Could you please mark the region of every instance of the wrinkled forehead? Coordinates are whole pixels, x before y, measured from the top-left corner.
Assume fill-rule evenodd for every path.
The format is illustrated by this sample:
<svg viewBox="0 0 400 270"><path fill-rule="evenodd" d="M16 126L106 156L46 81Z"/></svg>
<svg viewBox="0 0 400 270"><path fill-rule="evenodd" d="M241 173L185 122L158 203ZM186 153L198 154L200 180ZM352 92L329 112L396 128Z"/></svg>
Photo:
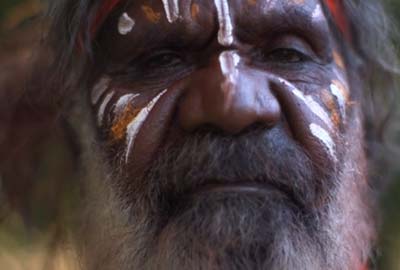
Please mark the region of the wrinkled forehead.
<svg viewBox="0 0 400 270"><path fill-rule="evenodd" d="M222 0L143 0L135 1L113 0L103 0L96 10L96 15L91 24L91 35L94 36L100 28L111 12L118 8L139 19L143 13L149 22L156 23L168 21L170 23L187 23L199 16L208 16L208 19L217 19L220 25L232 20L232 28L237 21L254 21L261 20L267 16L271 16L308 17L303 23L318 22L325 20L321 3L319 0ZM324 3L333 1L325 0Z"/></svg>

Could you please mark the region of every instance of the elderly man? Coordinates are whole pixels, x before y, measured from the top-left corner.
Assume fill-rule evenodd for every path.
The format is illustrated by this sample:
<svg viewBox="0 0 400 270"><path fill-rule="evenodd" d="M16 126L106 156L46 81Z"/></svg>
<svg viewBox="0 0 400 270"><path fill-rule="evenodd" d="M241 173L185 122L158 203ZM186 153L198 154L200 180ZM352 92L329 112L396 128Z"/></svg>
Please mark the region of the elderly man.
<svg viewBox="0 0 400 270"><path fill-rule="evenodd" d="M393 57L384 20L374 20L374 16L385 16L378 1L302 0L140 0L134 1L112 0L65 0L54 3L48 40L54 51L53 91L59 90L66 104L69 121L75 129L83 153L85 194L87 209L82 212L83 225L77 234L77 244L85 269L305 269L356 270L367 269L375 239L375 224L372 211L375 200L370 190L365 149L365 124L373 119L364 106L374 90L374 77L392 76L387 60ZM382 85L381 94L389 92L390 85ZM377 52L379 44L386 42L384 51Z"/></svg>

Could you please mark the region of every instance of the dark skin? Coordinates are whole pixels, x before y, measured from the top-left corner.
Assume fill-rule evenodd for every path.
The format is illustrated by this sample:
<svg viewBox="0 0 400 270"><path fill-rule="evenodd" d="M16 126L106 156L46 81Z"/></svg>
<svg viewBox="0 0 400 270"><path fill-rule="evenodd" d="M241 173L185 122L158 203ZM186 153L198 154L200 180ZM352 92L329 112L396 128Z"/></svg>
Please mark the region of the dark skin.
<svg viewBox="0 0 400 270"><path fill-rule="evenodd" d="M117 194L131 203L133 210L129 220L145 220L147 245L137 245L149 265L158 261L166 269L175 269L173 265L180 262L174 255L163 257L164 251L184 250L191 254L202 254L203 248L185 246L185 240L207 244L211 241L210 256L197 262L184 255L190 264L201 266L219 260L222 269L231 269L229 255L246 260L246 250L251 254L255 244L269 252L254 256L262 261L265 254L276 258L270 237L282 233L290 239L277 244L290 243L300 254L289 258L293 268L307 253L310 258L308 269L321 269L317 265L324 265L327 254L340 254L343 268L330 261L331 269L356 269L366 261L360 250L367 245L361 241L339 242L354 237L347 229L368 223L360 220L365 184L365 158L362 148L361 108L353 100L358 90L350 82L340 49L319 0L303 1L231 1L227 4L210 1L178 1L179 11L166 13L162 1L135 1L128 5L120 5L108 18L95 37L95 63L91 71L89 98L101 145L111 170L111 188L116 187ZM356 237L367 240L370 230L365 225ZM246 240L265 233L260 244ZM337 220L345 220L346 224L333 230ZM247 220L242 227L235 227L237 220ZM221 227L215 227L215 220L225 220ZM237 230L251 233L238 236L233 233ZM266 208L261 210L254 210L258 202ZM298 237L304 249L296 249ZM270 269L282 269L278 261ZM317 234L326 231L333 232L331 236ZM233 253L226 249L225 242L234 249ZM141 226L140 222L132 222L128 226ZM320 220L327 221L326 228L319 224ZM319 240L324 249L315 249ZM288 253L279 258L287 262ZM350 255L341 254L342 250L349 250ZM337 216L327 210L334 208ZM277 227L269 222L276 219ZM332 246L347 247L333 250ZM133 262L142 265L140 258ZM306 228L301 233L295 228ZM126 243L137 243L128 238ZM226 227L231 229L219 235ZM249 263L258 262L250 258Z"/></svg>
<svg viewBox="0 0 400 270"><path fill-rule="evenodd" d="M161 1L139 1L122 10L135 20L135 26L126 36L118 33L118 21L121 11L107 22L98 39L102 53L107 55L105 69L100 73L108 73L112 79L108 92L116 91L105 112L106 117L101 130L113 147L119 151L125 151L125 135L109 132L115 124L128 125L141 108L164 89L169 89L158 101L138 132L132 154L128 156L129 169L133 175L142 173L166 135L192 132L205 126L211 126L229 135L239 134L253 125L260 124L270 128L281 125L286 134L303 146L319 167L335 168L335 160L340 159L341 147L337 139L345 127L345 114L339 116L340 100L330 92L331 84L335 81L342 90L343 98L348 98L343 61L337 51L324 15L318 13L319 6L318 1L286 1L275 4L262 1L235 1L230 7L234 25L234 42L229 46L223 46L217 42L218 22L213 1L181 2L182 20L172 23L167 22ZM140 94L131 104L133 110L115 116L112 109L120 97L128 93ZM238 57L239 64L226 72L221 71L221 55L225 51L228 58ZM316 124L324 132L319 138L310 132L310 124ZM176 118L178 122L177 130L171 133L170 122ZM236 77L228 86L223 84L234 72ZM292 93L299 90L303 92L304 97ZM328 141L320 141L327 134L331 137ZM127 128L119 127L119 133L124 133ZM305 98L316 102L304 102Z"/></svg>

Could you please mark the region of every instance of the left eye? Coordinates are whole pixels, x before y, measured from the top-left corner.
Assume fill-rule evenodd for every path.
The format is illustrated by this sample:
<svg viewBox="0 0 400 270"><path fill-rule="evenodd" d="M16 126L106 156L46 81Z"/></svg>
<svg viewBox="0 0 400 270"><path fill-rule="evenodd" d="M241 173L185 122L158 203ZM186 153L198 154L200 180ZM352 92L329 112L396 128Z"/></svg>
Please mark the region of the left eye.
<svg viewBox="0 0 400 270"><path fill-rule="evenodd" d="M166 68L175 67L183 63L183 59L182 58L179 54L172 52L161 52L151 55L145 59L145 64L150 68Z"/></svg>
<svg viewBox="0 0 400 270"><path fill-rule="evenodd" d="M303 62L309 60L309 57L302 53L297 50L288 48L280 48L272 51L264 55L264 60L269 62L284 63L298 63Z"/></svg>

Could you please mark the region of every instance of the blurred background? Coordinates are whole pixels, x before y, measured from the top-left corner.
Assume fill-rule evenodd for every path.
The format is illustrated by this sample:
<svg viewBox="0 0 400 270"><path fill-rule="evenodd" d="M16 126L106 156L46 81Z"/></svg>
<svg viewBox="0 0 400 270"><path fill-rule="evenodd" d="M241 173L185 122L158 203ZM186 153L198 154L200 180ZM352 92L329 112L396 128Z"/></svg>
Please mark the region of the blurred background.
<svg viewBox="0 0 400 270"><path fill-rule="evenodd" d="M31 45L40 40L40 27L31 22L42 12L45 1L39 0L0 0L0 7L0 270L41 270L54 269L69 270L76 269L78 264L72 248L66 244L68 240L67 229L74 223L71 217L79 197L78 184L75 175L77 165L73 163L73 152L69 146L69 140L59 126L50 126L42 123L54 123L56 117L52 109L44 106L43 110L31 110L30 101L26 101L23 111L13 109L16 102L24 101L22 89L25 88L23 76L15 81L16 77L9 74L23 73L35 47ZM397 172L381 197L381 214L383 218L380 236L380 246L377 256L377 269L390 270L400 270L400 166L396 166ZM386 0L389 10L400 24L400 0ZM2 137L15 137L15 143L3 145ZM29 131L29 136L25 136L27 127L36 131ZM6 89L12 89L13 93L8 93ZM8 77L14 77L12 81L7 80ZM21 166L20 162L26 162L25 166ZM400 139L400 133L395 135ZM14 179L6 182L5 179ZM18 158L23 155L24 159Z"/></svg>

